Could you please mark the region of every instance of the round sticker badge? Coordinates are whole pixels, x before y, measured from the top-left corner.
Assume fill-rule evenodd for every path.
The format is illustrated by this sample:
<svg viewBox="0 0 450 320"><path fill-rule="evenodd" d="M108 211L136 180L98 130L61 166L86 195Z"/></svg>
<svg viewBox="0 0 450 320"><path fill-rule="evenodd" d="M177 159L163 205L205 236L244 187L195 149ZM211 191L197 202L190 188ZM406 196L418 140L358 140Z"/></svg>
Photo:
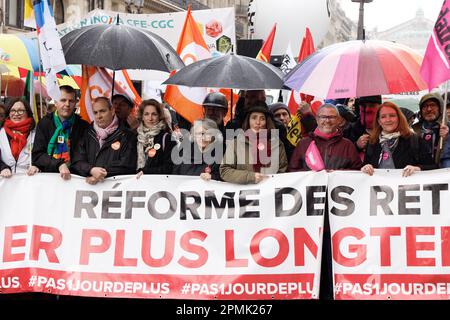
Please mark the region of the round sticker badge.
<svg viewBox="0 0 450 320"><path fill-rule="evenodd" d="M258 143L257 148L259 149L257 150L261 150L260 151L265 149L265 147L263 143Z"/></svg>
<svg viewBox="0 0 450 320"><path fill-rule="evenodd" d="M161 147L161 145L157 143L157 144L154 145L154 149L157 150L159 150Z"/></svg>
<svg viewBox="0 0 450 320"><path fill-rule="evenodd" d="M426 134L424 138L427 142L428 141L431 139L431 135L430 134Z"/></svg>
<svg viewBox="0 0 450 320"><path fill-rule="evenodd" d="M121 145L119 141L114 142L112 145L111 143L111 147L113 150L117 150L116 151L120 149Z"/></svg>

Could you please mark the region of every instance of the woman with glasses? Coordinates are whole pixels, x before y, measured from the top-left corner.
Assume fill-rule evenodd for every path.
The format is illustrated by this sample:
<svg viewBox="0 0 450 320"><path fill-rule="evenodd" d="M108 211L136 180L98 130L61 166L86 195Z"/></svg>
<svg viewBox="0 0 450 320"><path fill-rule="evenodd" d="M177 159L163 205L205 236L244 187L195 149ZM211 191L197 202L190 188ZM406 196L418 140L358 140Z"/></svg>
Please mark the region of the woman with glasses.
<svg viewBox="0 0 450 320"><path fill-rule="evenodd" d="M427 148L425 141L421 138L412 132L405 117L398 106L391 102L384 102L377 111L376 116L364 160L364 166L360 169L363 172L373 176L375 168L388 169L403 169L402 176L408 176L418 171L438 168L436 167Z"/></svg>
<svg viewBox="0 0 450 320"><path fill-rule="evenodd" d="M137 129L137 149L138 155L137 166L138 178L143 174L171 174L173 167L173 163L171 159L171 155L172 149L176 146L176 142L172 138L171 121L169 112L164 107L161 103L154 99L149 99L142 102L138 109L137 117L140 123Z"/></svg>
<svg viewBox="0 0 450 320"><path fill-rule="evenodd" d="M182 143L179 149L179 153L181 163L174 166L173 174L179 175L200 176L204 181L215 180L220 180L219 168L222 158L222 150L223 148L222 135L218 128L216 122L210 119L196 120L191 129L191 144Z"/></svg>
<svg viewBox="0 0 450 320"><path fill-rule="evenodd" d="M40 170L36 167L31 165L31 152L35 134L35 120L34 122L32 111L28 102L19 98L15 98L10 100L6 109L6 118L3 127L0 131L0 176L7 178L11 177L15 173L25 173L32 176Z"/></svg>
<svg viewBox="0 0 450 320"><path fill-rule="evenodd" d="M250 184L259 183L272 174L281 173L285 172L287 168L287 158L284 146L277 134L272 134L272 130L275 129L267 104L263 101L257 101L253 106L249 107L243 123L243 127L244 132L240 133L235 139L227 143L227 147L220 168L220 174L223 181L239 184Z"/></svg>
<svg viewBox="0 0 450 320"><path fill-rule="evenodd" d="M351 141L343 137L343 134L339 127L341 120L337 107L331 104L324 104L317 110L317 128L309 136L301 139L294 151L289 164L289 171L307 171L311 170L315 171L326 170L359 170L362 164L355 147Z"/></svg>

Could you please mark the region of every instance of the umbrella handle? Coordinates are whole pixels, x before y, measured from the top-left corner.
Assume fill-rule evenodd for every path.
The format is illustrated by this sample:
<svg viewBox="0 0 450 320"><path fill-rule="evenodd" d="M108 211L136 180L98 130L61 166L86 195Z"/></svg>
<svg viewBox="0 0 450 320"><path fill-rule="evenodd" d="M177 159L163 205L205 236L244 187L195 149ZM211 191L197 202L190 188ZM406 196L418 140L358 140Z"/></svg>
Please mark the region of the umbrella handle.
<svg viewBox="0 0 450 320"><path fill-rule="evenodd" d="M233 89L230 89L230 121L234 120L233 119Z"/></svg>
<svg viewBox="0 0 450 320"><path fill-rule="evenodd" d="M111 97L111 101L112 103L112 98L114 95L115 79L115 70L113 70L112 85Z"/></svg>

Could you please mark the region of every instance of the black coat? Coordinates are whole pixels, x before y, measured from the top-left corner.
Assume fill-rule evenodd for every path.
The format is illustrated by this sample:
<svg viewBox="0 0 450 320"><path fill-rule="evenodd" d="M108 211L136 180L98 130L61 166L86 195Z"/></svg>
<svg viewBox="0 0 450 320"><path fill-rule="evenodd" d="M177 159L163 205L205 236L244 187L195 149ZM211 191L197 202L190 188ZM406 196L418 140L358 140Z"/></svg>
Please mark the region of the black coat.
<svg viewBox="0 0 450 320"><path fill-rule="evenodd" d="M59 166L64 163L64 159L56 159L47 154L47 150L48 144L56 129L53 119L53 113L50 113L42 118L37 125L36 130L32 153L32 164L44 172L59 172ZM79 143L84 133L90 125L78 115L75 114L76 118L69 136L70 140L70 154L72 163Z"/></svg>
<svg viewBox="0 0 450 320"><path fill-rule="evenodd" d="M172 140L172 136L170 132L162 131L154 137L154 145L159 144L159 148L153 157L146 157L146 160L144 168L138 168L137 172L138 171L142 171L146 174L171 174L173 166L171 155L172 150L176 145L176 141Z"/></svg>
<svg viewBox="0 0 450 320"><path fill-rule="evenodd" d="M220 174L219 170L222 159L222 156L218 157L217 161L209 165L205 162L203 158L199 159L196 159L196 153L198 158L201 154L198 147L195 143L191 143L191 148L190 159L183 159L188 161L186 163L182 163L174 166L173 170L173 174L177 175L200 176L200 174L205 172L206 168L209 166L210 170L211 178L214 180L220 180ZM183 157L183 150L179 148L179 154ZM211 156L214 157L214 152L215 151L211 152Z"/></svg>
<svg viewBox="0 0 450 320"><path fill-rule="evenodd" d="M427 147L424 141L418 136L416 142L411 141L415 138L409 137L400 137L398 144L393 153L392 156L394 163L396 169L402 169L408 165L418 166L423 170L431 170L437 168L427 150ZM364 164L371 164L374 168L378 168L381 151L381 145L379 142L375 144L369 143L365 155Z"/></svg>
<svg viewBox="0 0 450 320"><path fill-rule="evenodd" d="M97 138L95 130L92 125L89 128L85 133L79 145L73 161L72 166L74 173L84 176L91 176L90 172L93 167L103 167L107 172L107 177L119 175L131 174L135 173L137 157L136 147L137 143L136 135L121 123L115 132L112 133L104 142L101 149Z"/></svg>

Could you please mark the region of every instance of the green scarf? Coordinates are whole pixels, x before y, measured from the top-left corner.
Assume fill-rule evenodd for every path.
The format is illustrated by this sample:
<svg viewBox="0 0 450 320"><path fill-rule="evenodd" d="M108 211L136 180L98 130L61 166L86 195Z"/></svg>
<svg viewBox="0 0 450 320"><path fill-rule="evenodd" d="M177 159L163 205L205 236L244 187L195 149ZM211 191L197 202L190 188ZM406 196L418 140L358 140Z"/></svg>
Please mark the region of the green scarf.
<svg viewBox="0 0 450 320"><path fill-rule="evenodd" d="M69 119L68 119L61 122L56 110L53 115L53 119L56 129L48 144L47 153L51 156L56 159L63 159L65 163L70 163L70 133L76 117L74 113Z"/></svg>

